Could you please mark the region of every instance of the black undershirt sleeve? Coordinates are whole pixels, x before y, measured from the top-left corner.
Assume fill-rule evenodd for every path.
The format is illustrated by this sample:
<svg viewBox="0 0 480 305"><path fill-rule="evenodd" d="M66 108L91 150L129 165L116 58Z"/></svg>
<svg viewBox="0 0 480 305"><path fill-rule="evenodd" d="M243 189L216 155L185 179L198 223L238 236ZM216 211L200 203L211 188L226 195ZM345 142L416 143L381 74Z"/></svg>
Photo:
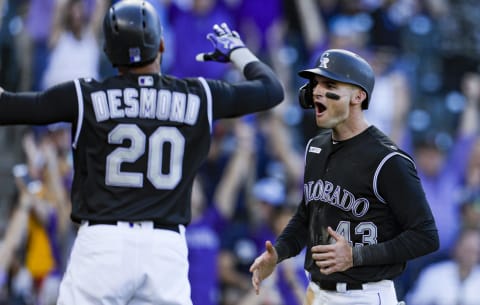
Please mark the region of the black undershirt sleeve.
<svg viewBox="0 0 480 305"><path fill-rule="evenodd" d="M306 245L309 234L307 210L306 206L303 200L302 201L297 208L296 212L282 232L275 241L274 246L277 252L278 258L277 264L290 257L298 255Z"/></svg>
<svg viewBox="0 0 480 305"><path fill-rule="evenodd" d="M77 97L74 82L72 81L55 86L43 92L31 92L21 93L3 92L0 97L0 125L24 124L29 125L37 125L48 124L58 122L75 122L77 118L78 108Z"/></svg>
<svg viewBox="0 0 480 305"><path fill-rule="evenodd" d="M283 87L274 73L266 64L256 61L246 65L243 72L246 80L233 84L217 80L207 80L209 86L212 93L213 105L213 119L236 117L247 114L266 110L271 108L280 103L284 97Z"/></svg>
<svg viewBox="0 0 480 305"><path fill-rule="evenodd" d="M430 253L438 249L439 245L438 233L434 219L415 168L411 161L399 155L396 155L388 160L381 169L378 179L378 187L379 193L390 207L396 218L397 223L401 226L401 233L391 240L373 245L353 248L353 254L354 266L367 265L377 265L399 263L404 263L408 260Z"/></svg>

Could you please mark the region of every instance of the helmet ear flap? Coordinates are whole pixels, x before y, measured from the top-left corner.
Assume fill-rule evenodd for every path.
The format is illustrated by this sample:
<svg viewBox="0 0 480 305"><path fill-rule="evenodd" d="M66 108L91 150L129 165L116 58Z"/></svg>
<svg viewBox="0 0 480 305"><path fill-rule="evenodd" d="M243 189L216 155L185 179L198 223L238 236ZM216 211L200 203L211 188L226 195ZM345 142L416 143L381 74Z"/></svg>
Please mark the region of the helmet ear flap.
<svg viewBox="0 0 480 305"><path fill-rule="evenodd" d="M300 86L299 93L299 102L302 108L307 109L309 109L314 108L313 97L311 82L308 82L301 87Z"/></svg>

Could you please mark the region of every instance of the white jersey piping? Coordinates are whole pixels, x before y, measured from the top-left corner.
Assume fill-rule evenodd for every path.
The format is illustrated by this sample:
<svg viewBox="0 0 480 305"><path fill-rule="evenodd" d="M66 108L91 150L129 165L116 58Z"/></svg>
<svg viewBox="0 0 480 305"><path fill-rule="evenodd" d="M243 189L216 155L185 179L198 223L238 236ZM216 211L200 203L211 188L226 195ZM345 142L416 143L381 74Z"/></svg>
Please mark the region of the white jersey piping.
<svg viewBox="0 0 480 305"><path fill-rule="evenodd" d="M207 100L207 113L209 124L210 129L210 133L212 133L212 105L213 101L212 100L212 96L210 88L206 80L202 77L197 77L204 88L206 94Z"/></svg>
<svg viewBox="0 0 480 305"><path fill-rule="evenodd" d="M393 152L384 157L378 166L375 172L373 182L373 187L374 193L378 200L385 204L387 202L381 196L378 191L378 185L377 187L378 177L383 166L389 159L396 155L403 157L411 162L414 166L415 168L415 164L413 160L407 156L401 153L397 152Z"/></svg>
<svg viewBox="0 0 480 305"><path fill-rule="evenodd" d="M77 144L81 130L83 121L84 111L84 102L81 88L80 83L78 79L75 79L74 82L76 90L77 95L78 107L78 115L75 135L72 144L72 148L76 149Z"/></svg>

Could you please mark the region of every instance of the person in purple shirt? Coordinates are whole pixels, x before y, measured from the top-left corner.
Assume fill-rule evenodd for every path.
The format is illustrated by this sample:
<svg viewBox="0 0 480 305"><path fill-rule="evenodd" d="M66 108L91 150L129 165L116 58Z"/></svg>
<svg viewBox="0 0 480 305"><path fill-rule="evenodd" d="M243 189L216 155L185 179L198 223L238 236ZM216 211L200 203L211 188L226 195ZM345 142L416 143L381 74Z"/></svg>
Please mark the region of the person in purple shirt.
<svg viewBox="0 0 480 305"><path fill-rule="evenodd" d="M170 5L168 13L169 17L168 21L171 27L171 36L173 41L173 45L168 47L172 50L174 59L182 58L182 60L174 60L174 62L169 68L168 73L174 74L179 77L194 76L202 75L207 78L225 79L229 67L221 64L206 65L195 60L196 55L206 49L211 48L211 43L205 37L211 30L211 24L218 24L225 22L235 29L235 24L227 9L217 0L192 0L192 7L186 8L180 7L175 2ZM188 40L183 38L188 36Z"/></svg>
<svg viewBox="0 0 480 305"><path fill-rule="evenodd" d="M234 5L230 5L231 10L235 16L236 23L237 23L240 35L245 38L245 42L261 56L266 56L278 52L279 41L277 39L279 34L283 32L282 28L284 21L283 5L282 1L274 0L253 1L241 0Z"/></svg>
<svg viewBox="0 0 480 305"><path fill-rule="evenodd" d="M31 58L32 56L32 89L36 90L40 89L40 80L47 65L49 52L48 43L51 31L56 0L31 0L28 9L26 21L26 29L30 37L32 45Z"/></svg>

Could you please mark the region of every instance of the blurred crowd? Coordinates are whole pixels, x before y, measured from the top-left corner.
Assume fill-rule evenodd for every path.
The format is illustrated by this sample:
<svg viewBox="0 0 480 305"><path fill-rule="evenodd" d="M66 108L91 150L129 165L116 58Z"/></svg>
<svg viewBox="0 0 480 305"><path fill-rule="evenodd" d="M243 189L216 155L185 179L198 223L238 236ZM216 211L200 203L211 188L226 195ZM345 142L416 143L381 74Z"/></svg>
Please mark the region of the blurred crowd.
<svg viewBox="0 0 480 305"><path fill-rule="evenodd" d="M480 7L475 0L150 0L161 16L166 50L162 64L163 73L183 77L201 76L236 81L243 77L227 64L195 62L195 54L211 50L212 46L206 38L213 24L224 22L237 31L250 49L275 70L285 87L285 101L273 110L243 118L215 122L209 157L197 177L192 198L193 219L187 230L193 302L197 305L300 305L303 301L307 279L303 269L303 255L285 261L267 281L258 297L253 291L248 270L255 257L264 250L265 239L273 240L294 212L302 197L303 150L307 140L317 133L312 111L302 110L298 103L297 90L303 83L296 73L301 69L313 66L318 55L327 48L345 48L360 54L373 65L376 75L376 84L367 114L369 122L380 128L413 157L438 226L441 246L436 253L409 262L403 275L395 280L398 296L413 305L432 304L480 304L480 129ZM69 219L69 194L72 171L69 124L59 124L44 126L5 126L0 129L0 304L55 305L58 286L77 228ZM112 2L108 0L0 0L0 86L13 91L37 91L77 77L102 78L115 72L103 54L101 24L105 11Z"/></svg>

